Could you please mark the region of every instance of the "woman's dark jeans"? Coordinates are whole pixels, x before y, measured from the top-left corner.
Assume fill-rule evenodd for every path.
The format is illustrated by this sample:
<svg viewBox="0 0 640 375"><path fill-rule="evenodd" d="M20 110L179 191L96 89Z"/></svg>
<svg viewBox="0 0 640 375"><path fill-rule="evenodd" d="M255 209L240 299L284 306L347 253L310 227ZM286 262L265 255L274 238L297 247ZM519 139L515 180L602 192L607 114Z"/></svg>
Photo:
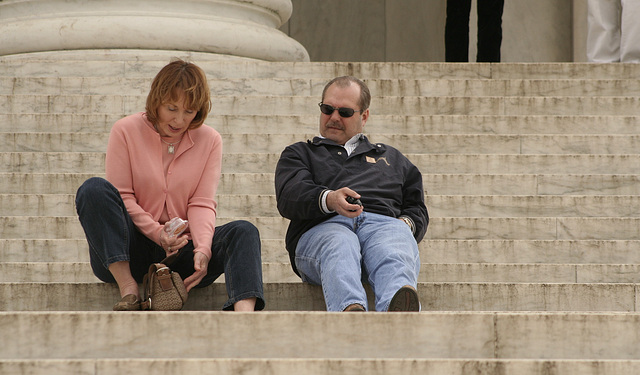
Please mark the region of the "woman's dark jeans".
<svg viewBox="0 0 640 375"><path fill-rule="evenodd" d="M95 275L102 281L112 283L116 281L108 269L110 264L120 261L129 261L132 275L137 282L141 283L151 264L162 261L166 255L164 249L138 231L132 221L117 189L105 179L95 177L87 180L79 187L76 197L76 208L89 245L91 266ZM256 297L256 310L262 310L265 305L263 290L260 236L257 227L246 221L234 221L215 228L212 245L212 257L208 266L208 273L196 288L208 286L224 273L226 287L229 298L223 307L224 310L233 310L233 304L244 299ZM189 242L181 251L178 258L172 265L172 269L180 274L183 279L193 274L193 241Z"/></svg>

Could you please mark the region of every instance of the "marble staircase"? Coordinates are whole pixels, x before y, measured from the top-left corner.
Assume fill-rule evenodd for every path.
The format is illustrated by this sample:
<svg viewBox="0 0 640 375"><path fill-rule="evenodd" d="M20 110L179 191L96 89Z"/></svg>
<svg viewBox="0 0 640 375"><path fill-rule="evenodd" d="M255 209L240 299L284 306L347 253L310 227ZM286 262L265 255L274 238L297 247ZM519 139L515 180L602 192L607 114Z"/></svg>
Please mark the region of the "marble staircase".
<svg viewBox="0 0 640 375"><path fill-rule="evenodd" d="M76 188L90 176L104 176L104 153L110 127L120 117L142 110L151 78L170 60L164 55L117 59L108 55L79 62L78 56L32 54L0 57L0 325L0 374L55 374L188 373L324 373L555 374L636 374L640 372L640 159L640 65L617 64L278 63L212 59L200 54L192 57L209 75L214 109L206 123L221 132L226 146L219 192L219 222L248 218L261 229L267 312L239 314L219 312L225 293L222 279L209 288L192 291L185 311L161 313L115 313L109 310L118 297L117 287L99 282L90 271L86 242L73 205ZM304 284L292 273L283 241L287 223L276 211L272 172L281 151L287 144L312 137L317 131L318 103L324 82L343 73L366 79L372 90L371 117L365 130L372 140L397 146L422 170L431 225L420 246L422 264L419 283L422 313L327 314L320 288Z"/></svg>

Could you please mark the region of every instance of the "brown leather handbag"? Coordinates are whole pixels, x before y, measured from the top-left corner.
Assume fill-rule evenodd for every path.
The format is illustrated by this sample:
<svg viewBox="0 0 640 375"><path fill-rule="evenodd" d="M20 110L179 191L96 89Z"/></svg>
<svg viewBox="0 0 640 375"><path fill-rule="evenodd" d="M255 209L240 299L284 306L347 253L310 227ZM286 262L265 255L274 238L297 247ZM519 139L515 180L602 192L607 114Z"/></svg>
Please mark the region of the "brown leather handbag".
<svg viewBox="0 0 640 375"><path fill-rule="evenodd" d="M166 258L160 263L155 263L150 265L148 272L143 279L144 300L141 302L142 310L167 311L181 310L187 300L188 295L186 288L182 279L178 273L171 270L169 266L177 256L177 253Z"/></svg>

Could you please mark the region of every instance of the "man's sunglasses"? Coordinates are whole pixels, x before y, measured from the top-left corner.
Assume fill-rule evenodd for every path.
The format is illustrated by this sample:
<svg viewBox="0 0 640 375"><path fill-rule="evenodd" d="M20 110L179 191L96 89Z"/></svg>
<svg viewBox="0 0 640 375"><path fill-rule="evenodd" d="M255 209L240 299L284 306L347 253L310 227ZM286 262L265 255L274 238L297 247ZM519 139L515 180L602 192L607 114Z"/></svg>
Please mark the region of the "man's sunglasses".
<svg viewBox="0 0 640 375"><path fill-rule="evenodd" d="M339 115L344 118L348 118L353 116L355 112L362 112L365 110L357 110L357 111L353 109L344 107L336 108L330 105L326 104L323 104L322 102L318 104L322 113L326 115L332 115L335 110L337 110Z"/></svg>

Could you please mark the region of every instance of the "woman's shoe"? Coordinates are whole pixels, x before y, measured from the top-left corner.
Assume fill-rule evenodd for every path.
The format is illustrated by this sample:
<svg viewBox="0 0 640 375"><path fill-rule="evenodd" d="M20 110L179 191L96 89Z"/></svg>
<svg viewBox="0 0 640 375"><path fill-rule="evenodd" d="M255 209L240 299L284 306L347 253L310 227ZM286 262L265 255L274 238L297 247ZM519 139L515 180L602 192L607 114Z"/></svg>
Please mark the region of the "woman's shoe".
<svg viewBox="0 0 640 375"><path fill-rule="evenodd" d="M114 305L113 310L116 311L136 311L141 310L141 302L136 295L132 294L128 294L121 299L118 303Z"/></svg>

